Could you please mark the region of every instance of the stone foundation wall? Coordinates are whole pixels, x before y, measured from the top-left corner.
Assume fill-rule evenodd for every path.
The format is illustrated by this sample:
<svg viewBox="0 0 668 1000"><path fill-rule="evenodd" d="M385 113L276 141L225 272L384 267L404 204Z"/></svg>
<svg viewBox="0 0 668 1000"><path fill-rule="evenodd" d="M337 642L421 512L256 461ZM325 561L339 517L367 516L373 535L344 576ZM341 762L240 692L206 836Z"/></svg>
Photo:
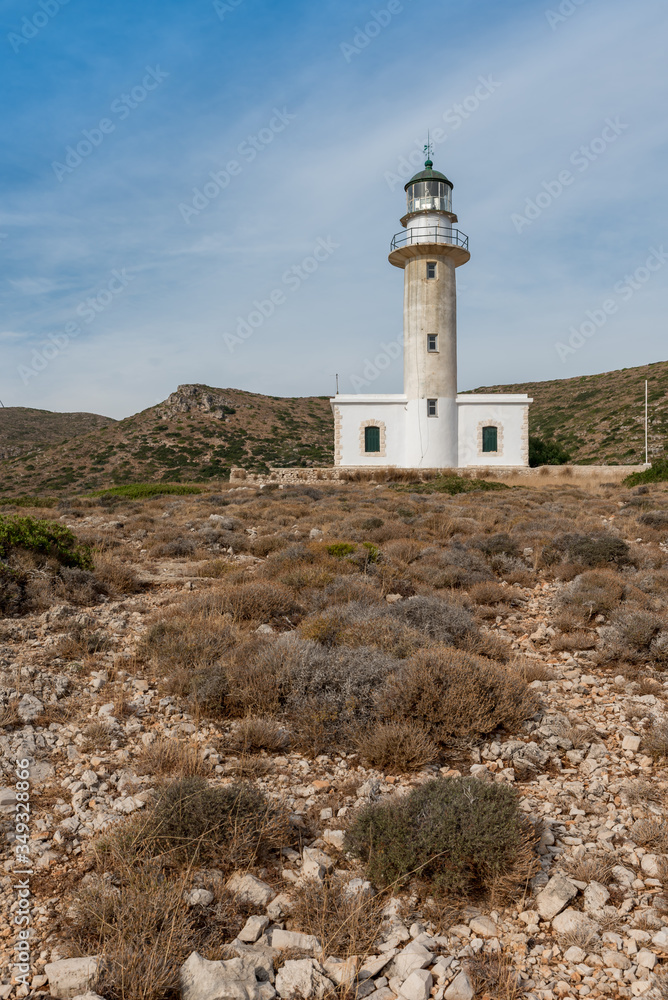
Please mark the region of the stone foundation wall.
<svg viewBox="0 0 668 1000"><path fill-rule="evenodd" d="M467 479L481 479L500 482L515 486L531 486L572 485L584 488L596 488L606 484L620 484L625 477L633 473L643 471L648 467L643 465L597 466L564 465L560 466L520 467L479 467L468 469L398 469L391 467L367 467L291 468L272 468L265 474L252 473L240 468L231 469L230 481L239 486L244 482L250 485L277 484L281 485L312 484L320 482L393 481L405 481L433 478L437 475L458 475Z"/></svg>

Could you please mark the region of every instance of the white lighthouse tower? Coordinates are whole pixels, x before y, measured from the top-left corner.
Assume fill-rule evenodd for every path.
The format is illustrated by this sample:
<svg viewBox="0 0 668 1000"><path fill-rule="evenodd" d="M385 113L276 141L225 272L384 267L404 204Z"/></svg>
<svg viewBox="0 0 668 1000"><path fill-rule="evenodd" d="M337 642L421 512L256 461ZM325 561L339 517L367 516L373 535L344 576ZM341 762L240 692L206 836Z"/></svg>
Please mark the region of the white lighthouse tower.
<svg viewBox="0 0 668 1000"><path fill-rule="evenodd" d="M339 394L331 400L335 429L335 465L351 467L385 467L442 469L468 467L515 467L528 465L528 407L532 400L523 395L457 393L456 268L469 261L468 237L456 227L458 220L452 209L452 183L433 167L428 143L425 167L405 184L407 204L401 223L405 228L391 239L389 263L404 270L403 338L404 390L402 394Z"/></svg>
<svg viewBox="0 0 668 1000"><path fill-rule="evenodd" d="M458 466L457 365L456 268L469 260L468 238L452 225L458 221L452 210L452 183L441 173L434 170L432 160L427 158L424 170L416 174L406 185L407 211L400 223L406 228L392 239L389 263L404 270L404 394L407 398L406 431L415 446L412 450L418 467L442 468Z"/></svg>

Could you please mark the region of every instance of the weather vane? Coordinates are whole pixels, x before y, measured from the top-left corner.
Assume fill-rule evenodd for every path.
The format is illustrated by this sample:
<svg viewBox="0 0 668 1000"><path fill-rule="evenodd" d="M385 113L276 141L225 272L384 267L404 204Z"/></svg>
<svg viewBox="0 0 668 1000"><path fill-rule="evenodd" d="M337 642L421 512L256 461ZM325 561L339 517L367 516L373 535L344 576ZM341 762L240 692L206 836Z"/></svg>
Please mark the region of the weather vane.
<svg viewBox="0 0 668 1000"><path fill-rule="evenodd" d="M433 152L433 148L432 144L430 140L430 134L428 130L428 140L427 144L423 148L425 153L430 161Z"/></svg>

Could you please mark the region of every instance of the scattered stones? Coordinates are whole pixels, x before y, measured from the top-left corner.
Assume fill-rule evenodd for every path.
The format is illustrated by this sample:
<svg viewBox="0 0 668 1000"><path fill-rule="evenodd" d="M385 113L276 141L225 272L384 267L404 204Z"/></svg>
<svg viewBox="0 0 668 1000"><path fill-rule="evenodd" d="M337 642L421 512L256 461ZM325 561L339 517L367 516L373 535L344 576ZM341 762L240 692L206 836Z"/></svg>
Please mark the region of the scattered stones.
<svg viewBox="0 0 668 1000"><path fill-rule="evenodd" d="M462 970L454 979L445 991L444 996L445 1000L473 1000L475 993L472 983L467 973Z"/></svg>

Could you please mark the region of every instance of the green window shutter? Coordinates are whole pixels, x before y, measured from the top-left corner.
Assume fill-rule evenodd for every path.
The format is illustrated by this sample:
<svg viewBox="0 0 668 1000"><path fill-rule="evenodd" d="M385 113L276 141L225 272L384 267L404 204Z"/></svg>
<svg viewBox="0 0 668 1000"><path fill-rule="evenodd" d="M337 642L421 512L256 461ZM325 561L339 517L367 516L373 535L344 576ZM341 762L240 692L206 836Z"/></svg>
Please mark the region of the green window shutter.
<svg viewBox="0 0 668 1000"><path fill-rule="evenodd" d="M380 428L377 426L367 426L365 429L365 452L380 452Z"/></svg>
<svg viewBox="0 0 668 1000"><path fill-rule="evenodd" d="M487 426L482 428L482 449L483 453L488 452L497 452L498 448L498 430L496 426Z"/></svg>

